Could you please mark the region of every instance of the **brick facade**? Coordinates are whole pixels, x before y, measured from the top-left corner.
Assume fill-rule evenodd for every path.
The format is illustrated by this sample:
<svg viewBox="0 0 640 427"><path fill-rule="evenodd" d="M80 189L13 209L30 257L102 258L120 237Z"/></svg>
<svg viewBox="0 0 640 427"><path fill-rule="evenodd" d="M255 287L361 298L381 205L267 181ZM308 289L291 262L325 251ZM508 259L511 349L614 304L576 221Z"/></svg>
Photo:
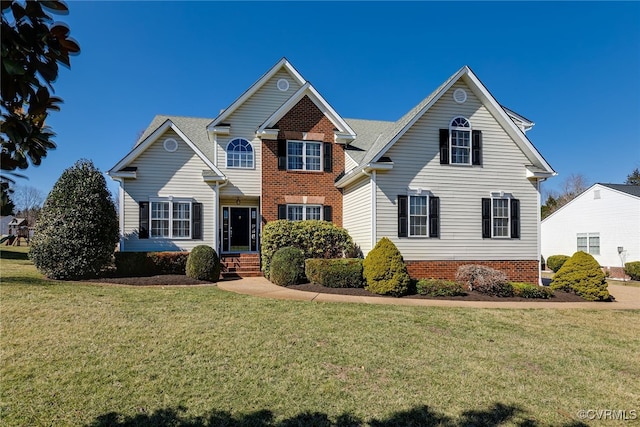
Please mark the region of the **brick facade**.
<svg viewBox="0 0 640 427"><path fill-rule="evenodd" d="M412 278L434 278L452 280L454 279L458 268L463 265L472 264L484 265L501 271L505 273L510 281L522 282L534 284L539 284L538 260L493 261L453 260L435 261L423 261L406 261L409 274Z"/></svg>
<svg viewBox="0 0 640 427"><path fill-rule="evenodd" d="M300 171L278 170L278 141L263 139L262 151L263 155L262 164L262 217L265 222L278 220L278 204L303 203L303 197L307 196L307 203L312 204L330 205L332 209L332 223L342 227L342 192L334 184L337 176L344 171L344 151L343 146L334 143L334 125L306 95L281 119L276 126L279 130L278 139L303 140L304 132L308 140L327 142L332 144L332 172Z"/></svg>

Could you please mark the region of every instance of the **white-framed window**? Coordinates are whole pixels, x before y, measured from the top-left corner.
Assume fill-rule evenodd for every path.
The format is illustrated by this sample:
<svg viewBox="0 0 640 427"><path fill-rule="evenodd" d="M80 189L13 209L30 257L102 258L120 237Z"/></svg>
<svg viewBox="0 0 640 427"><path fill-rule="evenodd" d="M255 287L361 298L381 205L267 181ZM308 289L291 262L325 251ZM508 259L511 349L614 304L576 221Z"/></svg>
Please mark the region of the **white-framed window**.
<svg viewBox="0 0 640 427"><path fill-rule="evenodd" d="M512 239L520 238L520 201L508 193L500 192L491 192L491 198L482 198L482 238L510 238Z"/></svg>
<svg viewBox="0 0 640 427"><path fill-rule="evenodd" d="M510 231L509 227L510 219L509 198L492 198L492 237L510 237Z"/></svg>
<svg viewBox="0 0 640 427"><path fill-rule="evenodd" d="M322 143L315 141L287 141L287 170L322 171Z"/></svg>
<svg viewBox="0 0 640 427"><path fill-rule="evenodd" d="M322 205L291 204L287 206L287 219L291 221L314 220L322 220Z"/></svg>
<svg viewBox="0 0 640 427"><path fill-rule="evenodd" d="M192 227L192 201L183 199L159 199L151 199L149 204L150 214L150 238L165 238L190 239Z"/></svg>
<svg viewBox="0 0 640 427"><path fill-rule="evenodd" d="M408 195L409 219L409 237L427 237L429 234L428 209L429 203L427 195Z"/></svg>
<svg viewBox="0 0 640 427"><path fill-rule="evenodd" d="M254 168L254 154L252 145L248 140L241 138L235 138L228 143L227 148L227 168Z"/></svg>
<svg viewBox="0 0 640 427"><path fill-rule="evenodd" d="M577 233L577 251L582 251L594 255L600 255L600 238L599 233Z"/></svg>
<svg viewBox="0 0 640 427"><path fill-rule="evenodd" d="M472 161L471 150L471 142L472 130L470 122L465 117L458 116L451 121L449 126L450 160L450 164L459 164L470 165Z"/></svg>

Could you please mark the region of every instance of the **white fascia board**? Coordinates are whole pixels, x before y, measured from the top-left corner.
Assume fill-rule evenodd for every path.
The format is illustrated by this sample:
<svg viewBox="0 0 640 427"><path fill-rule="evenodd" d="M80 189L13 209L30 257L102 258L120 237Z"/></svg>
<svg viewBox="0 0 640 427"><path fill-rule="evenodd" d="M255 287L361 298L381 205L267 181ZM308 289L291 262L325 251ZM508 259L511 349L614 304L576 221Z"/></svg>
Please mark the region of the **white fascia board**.
<svg viewBox="0 0 640 427"><path fill-rule="evenodd" d="M219 125L208 128L208 131L213 134L222 135L229 135L231 131L231 126L229 125Z"/></svg>
<svg viewBox="0 0 640 427"><path fill-rule="evenodd" d="M259 131L256 132L256 136L261 139L277 139L279 131L279 129L267 129Z"/></svg>
<svg viewBox="0 0 640 427"><path fill-rule="evenodd" d="M364 168L358 169L353 169L351 174L345 176L334 185L338 188L343 188L359 179L360 177L368 175L371 171L386 170L392 170L394 165L393 162L373 162L368 164Z"/></svg>
<svg viewBox="0 0 640 427"><path fill-rule="evenodd" d="M300 85L304 85L306 82L302 76L289 62L286 58L283 58L261 77L227 108L207 126L207 130L212 130L217 125L221 123L240 107L245 102L251 97L270 79L283 67L297 80Z"/></svg>
<svg viewBox="0 0 640 427"><path fill-rule="evenodd" d="M455 76L455 77L434 96L404 127L396 134L374 158L372 162L377 162L420 118L441 98L443 94L451 88L459 79L464 73L471 70L466 66L462 67Z"/></svg>
<svg viewBox="0 0 640 427"><path fill-rule="evenodd" d="M198 148L170 119L168 119L143 141L139 144L131 151L111 169L107 172L111 177L129 164L142 154L146 149L156 141L170 128L193 150L210 169L220 176L225 176L221 172Z"/></svg>
<svg viewBox="0 0 640 427"><path fill-rule="evenodd" d="M346 122L330 105L310 83L308 81L302 86L259 127L256 133L259 134L268 128L272 127L294 107L305 95L309 97L320 110L332 123L338 130L352 140L356 137L355 132Z"/></svg>
<svg viewBox="0 0 640 427"><path fill-rule="evenodd" d="M137 175L136 171L108 171L107 173L111 178L115 180L119 180L125 178L136 179Z"/></svg>
<svg viewBox="0 0 640 427"><path fill-rule="evenodd" d="M465 66L466 70L467 82L471 87L479 92L481 98L488 107L497 117L508 133L517 144L520 145L526 155L533 161L535 161L542 165L547 172L555 174L553 169L542 156L525 135L523 130L520 129L508 115L502 106L500 106L494 97L469 68Z"/></svg>
<svg viewBox="0 0 640 427"><path fill-rule="evenodd" d="M554 176L557 174L554 172L545 171L539 170L537 167L533 167L529 165L525 165L526 171L526 178L529 179L546 179Z"/></svg>

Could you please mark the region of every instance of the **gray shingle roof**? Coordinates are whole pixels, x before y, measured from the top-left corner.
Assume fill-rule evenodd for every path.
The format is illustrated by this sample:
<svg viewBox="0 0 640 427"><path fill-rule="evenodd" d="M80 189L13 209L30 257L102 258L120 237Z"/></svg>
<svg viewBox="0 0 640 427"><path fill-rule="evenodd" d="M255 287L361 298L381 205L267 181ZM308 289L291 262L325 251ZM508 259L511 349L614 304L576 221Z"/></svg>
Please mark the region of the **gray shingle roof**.
<svg viewBox="0 0 640 427"><path fill-rule="evenodd" d="M379 121L359 119L345 119L346 123L356 132L357 137L352 143L347 146L348 153L359 165L367 152L376 142L387 129L394 124L394 122L388 121Z"/></svg>
<svg viewBox="0 0 640 427"><path fill-rule="evenodd" d="M213 161L215 148L208 138L207 129L207 125L211 122L212 118L199 118L179 116L156 115L136 144L137 145L143 141L167 120L169 120L189 138L212 163Z"/></svg>
<svg viewBox="0 0 640 427"><path fill-rule="evenodd" d="M610 184L600 183L600 185L631 195L636 197L640 197L640 186L635 185L619 184Z"/></svg>

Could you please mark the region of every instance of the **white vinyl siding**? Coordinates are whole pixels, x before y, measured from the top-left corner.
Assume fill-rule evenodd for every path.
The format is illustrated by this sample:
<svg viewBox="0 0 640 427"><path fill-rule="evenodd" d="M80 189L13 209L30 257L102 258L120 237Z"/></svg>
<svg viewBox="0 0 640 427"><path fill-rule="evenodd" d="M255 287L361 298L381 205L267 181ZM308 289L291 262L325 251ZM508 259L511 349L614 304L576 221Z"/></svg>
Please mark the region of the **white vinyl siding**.
<svg viewBox="0 0 640 427"><path fill-rule="evenodd" d="M598 236L597 242L591 238L591 243L598 248L598 254L592 254L601 266L612 267L622 267L623 262L635 261L640 259L640 198L614 190L608 187L597 184L579 196L541 222L541 239L542 255L546 258L552 255L572 255L578 248L577 235L581 233L586 234L584 244L589 247L589 236ZM624 252L621 257L618 251L618 247L622 247ZM594 198L596 189L600 193L598 198Z"/></svg>
<svg viewBox="0 0 640 427"><path fill-rule="evenodd" d="M354 240L358 244L365 255L371 248L371 214L371 181L369 177L365 177L344 189L343 200L343 226Z"/></svg>
<svg viewBox="0 0 640 427"><path fill-rule="evenodd" d="M298 83L285 69L281 69L257 91L239 107L224 121L231 125L231 135L225 136L217 135L217 161L221 170L229 180L229 184L221 188L221 194L230 197L259 197L261 190L262 140L255 136L256 129L296 92L301 87ZM230 168L226 167L226 153L227 143L236 138L244 138L251 142L254 152L254 169L246 169ZM277 89L276 84L278 80L283 78L289 81L290 86L288 90L283 92Z"/></svg>
<svg viewBox="0 0 640 427"><path fill-rule="evenodd" d="M215 195L215 184L203 182L202 171L209 169L206 165L176 133L170 129L129 165L137 168L137 179L125 179L123 197L124 221L124 251L170 251L183 250L187 251L200 244L214 245L215 221L214 205ZM176 199L188 199L202 204L202 239L190 239L191 230L187 231L189 236L177 239L152 237L147 239L137 239L137 232L139 225L139 201L151 202L160 198L169 198L170 196ZM178 223L173 223L171 228L177 229L179 233L186 234L184 219L185 213L184 209L180 212L170 212ZM163 142L167 137L174 138L178 143L178 149L171 154L163 149ZM153 216L150 211L149 220L153 228ZM168 223L156 224L157 227L164 226Z"/></svg>
<svg viewBox="0 0 640 427"><path fill-rule="evenodd" d="M406 260L537 260L537 228L538 202L536 184L526 179L525 165L531 164L524 154L470 89L460 80L449 89L429 111L415 123L385 155L394 160L393 170L377 172L377 215L376 240L386 236L395 243ZM440 197L440 239L398 239L397 195L406 194L407 188L418 188L427 189ZM449 167L441 165L439 159L439 129L448 128L452 119L458 115L467 118L474 128L483 131L483 163L481 167ZM520 239L482 239L482 198L490 197L490 191L507 191L520 201ZM463 104L456 104L452 98L453 91L459 87L466 90L469 99Z"/></svg>

